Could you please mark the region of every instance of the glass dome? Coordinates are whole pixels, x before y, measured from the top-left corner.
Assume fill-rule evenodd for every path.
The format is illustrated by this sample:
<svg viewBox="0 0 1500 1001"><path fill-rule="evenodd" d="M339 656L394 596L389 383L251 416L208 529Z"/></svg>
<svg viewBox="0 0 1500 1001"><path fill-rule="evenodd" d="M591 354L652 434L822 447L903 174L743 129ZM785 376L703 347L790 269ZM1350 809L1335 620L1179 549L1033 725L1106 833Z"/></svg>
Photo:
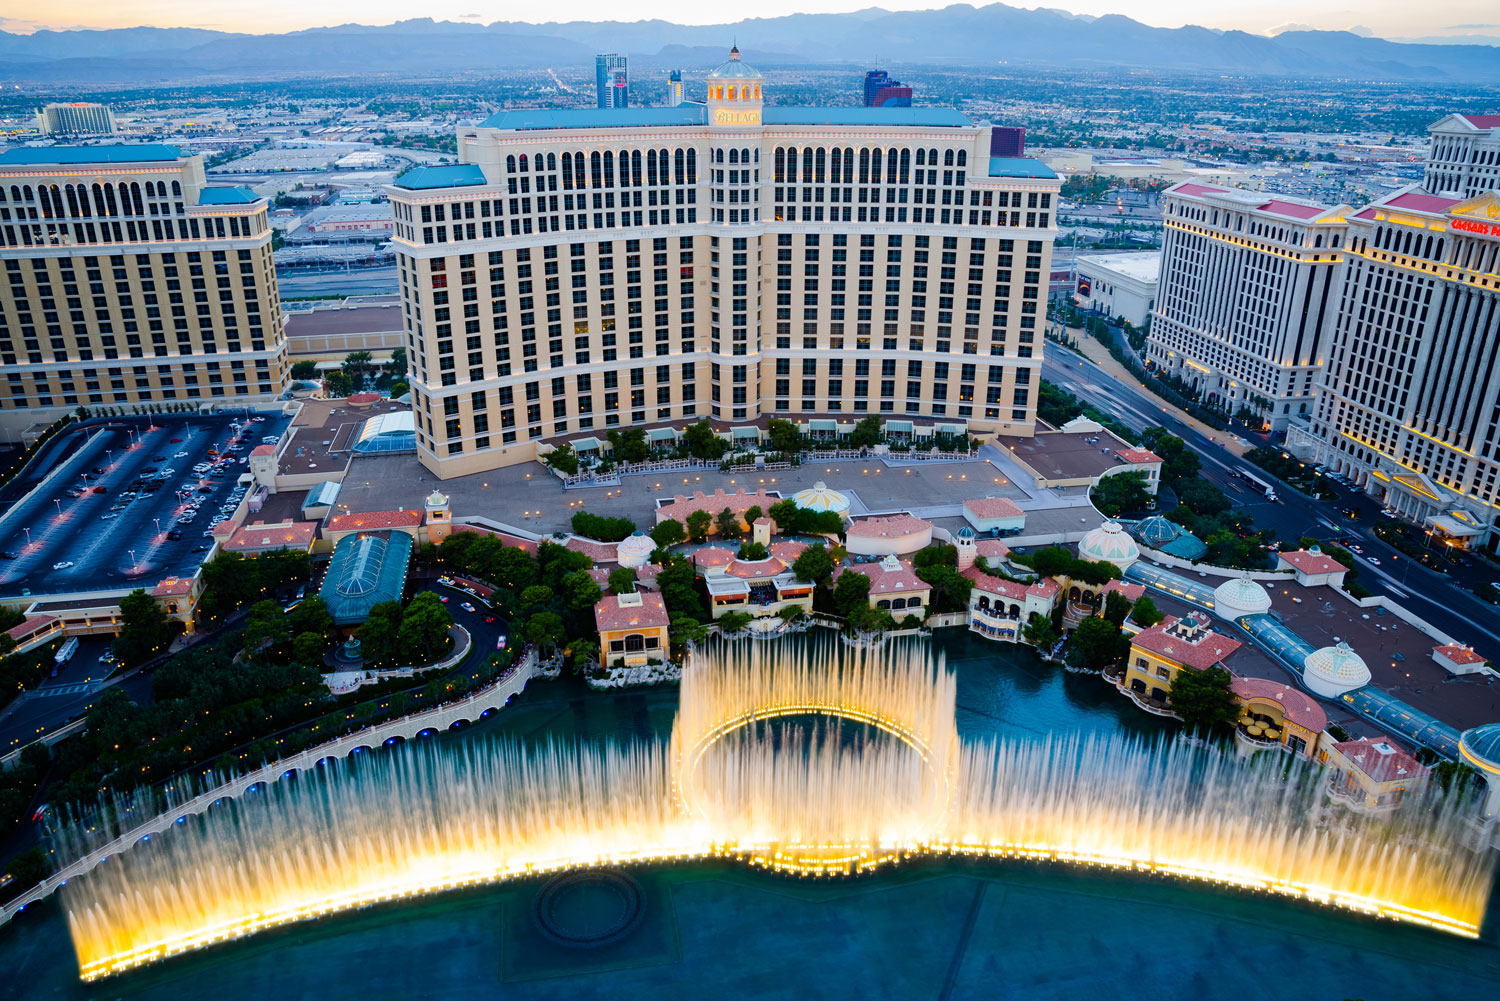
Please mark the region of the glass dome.
<svg viewBox="0 0 1500 1001"><path fill-rule="evenodd" d="M762 80L764 76L757 70L742 61L737 46L731 49L729 60L717 67L710 75L710 79L719 80L735 79L754 80Z"/></svg>

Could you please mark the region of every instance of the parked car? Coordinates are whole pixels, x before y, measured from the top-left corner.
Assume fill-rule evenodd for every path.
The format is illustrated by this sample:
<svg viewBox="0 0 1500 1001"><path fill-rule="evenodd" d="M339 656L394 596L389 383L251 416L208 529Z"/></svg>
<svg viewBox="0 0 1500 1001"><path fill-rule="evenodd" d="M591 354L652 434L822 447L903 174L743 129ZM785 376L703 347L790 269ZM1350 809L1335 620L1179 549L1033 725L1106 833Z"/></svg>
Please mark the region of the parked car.
<svg viewBox="0 0 1500 1001"><path fill-rule="evenodd" d="M475 606L468 602L463 602L460 606L463 610L472 613L476 611Z"/></svg>
<svg viewBox="0 0 1500 1001"><path fill-rule="evenodd" d="M63 561L52 564L52 569L55 571L74 567L75 563L72 561Z"/></svg>

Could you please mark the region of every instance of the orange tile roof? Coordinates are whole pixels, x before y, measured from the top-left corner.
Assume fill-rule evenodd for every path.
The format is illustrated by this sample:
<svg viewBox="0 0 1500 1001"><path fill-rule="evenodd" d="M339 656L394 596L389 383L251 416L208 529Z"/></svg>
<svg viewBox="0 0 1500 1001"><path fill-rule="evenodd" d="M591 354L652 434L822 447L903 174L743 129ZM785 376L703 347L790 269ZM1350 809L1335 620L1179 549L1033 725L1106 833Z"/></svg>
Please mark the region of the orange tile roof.
<svg viewBox="0 0 1500 1001"><path fill-rule="evenodd" d="M1132 644L1173 662L1202 671L1221 662L1241 647L1242 643L1204 627L1198 632L1193 642L1170 632L1181 620L1175 617L1169 617L1159 624L1141 631L1132 638Z"/></svg>
<svg viewBox="0 0 1500 1001"><path fill-rule="evenodd" d="M1327 717L1325 712L1314 700L1298 689L1283 682L1266 679L1245 677L1232 679L1231 691L1243 700L1259 698L1275 702L1282 707L1284 718L1316 734L1327 728Z"/></svg>
<svg viewBox="0 0 1500 1001"><path fill-rule="evenodd" d="M1376 782L1386 782L1404 779L1418 780L1426 776L1428 770L1413 757L1386 740L1374 741L1362 739L1338 742L1334 745L1350 762Z"/></svg>
<svg viewBox="0 0 1500 1001"><path fill-rule="evenodd" d="M964 506L978 518L985 519L1020 517L1024 516L1024 511L1013 501L1007 498L999 497L988 497L972 499L964 501Z"/></svg>
<svg viewBox="0 0 1500 1001"><path fill-rule="evenodd" d="M1027 594L1027 586L983 573L976 568L972 567L962 571L962 575L971 581L976 589L986 593L998 595L1018 601L1024 600Z"/></svg>
<svg viewBox="0 0 1500 1001"><path fill-rule="evenodd" d="M565 548L588 555L594 562L618 562L619 558L617 544L608 544L576 537L569 537L565 543Z"/></svg>
<svg viewBox="0 0 1500 1001"><path fill-rule="evenodd" d="M415 510L397 510L353 513L334 515L327 523L328 532L369 531L406 527L416 527L421 524L422 512Z"/></svg>
<svg viewBox="0 0 1500 1001"><path fill-rule="evenodd" d="M795 561L798 556L809 547L808 543L797 540L782 540L772 543L769 549L770 554L789 564Z"/></svg>
<svg viewBox="0 0 1500 1001"><path fill-rule="evenodd" d="M726 566L735 561L737 557L734 551L718 546L706 546L688 554L689 561L699 568L706 568Z"/></svg>
<svg viewBox="0 0 1500 1001"><path fill-rule="evenodd" d="M870 595L919 591L930 592L932 586L917 576L914 566L910 562L901 561L898 569L891 569L882 562L859 564L837 568L832 578L835 582L845 573L856 573L870 579Z"/></svg>
<svg viewBox="0 0 1500 1001"><path fill-rule="evenodd" d="M1101 590L1101 594L1106 595L1113 592L1119 592L1132 602L1139 600L1145 590L1145 584L1128 584L1118 580L1110 580Z"/></svg>
<svg viewBox="0 0 1500 1001"><path fill-rule="evenodd" d="M152 596L163 596L180 595L190 593L193 583L193 578L182 578L170 577L159 582L151 591Z"/></svg>
<svg viewBox="0 0 1500 1001"><path fill-rule="evenodd" d="M276 446L269 444L261 444L251 450L250 455L255 456L274 455L276 450Z"/></svg>
<svg viewBox="0 0 1500 1001"><path fill-rule="evenodd" d="M998 539L981 539L976 541L975 547L977 554L984 557L988 560L1004 560L1010 554L1010 547Z"/></svg>
<svg viewBox="0 0 1500 1001"><path fill-rule="evenodd" d="M703 510L715 516L726 508L741 516L752 506L760 506L763 512L768 511L770 506L780 501L780 497L770 495L759 489L753 492L746 492L742 487L733 494L717 488L711 496L697 490L692 497L677 494L672 501L658 506L656 513L658 523L668 518L684 522L689 514L697 510Z"/></svg>
<svg viewBox="0 0 1500 1001"><path fill-rule="evenodd" d="M783 561L773 556L759 561L749 561L736 559L727 565L725 569L726 574L743 579L759 579L773 577L785 571L786 565Z"/></svg>
<svg viewBox="0 0 1500 1001"><path fill-rule="evenodd" d="M1440 654L1451 662L1457 664L1464 664L1483 663L1486 658L1474 652L1472 648L1455 644L1439 646L1434 648L1434 653Z"/></svg>
<svg viewBox="0 0 1500 1001"><path fill-rule="evenodd" d="M1345 572L1348 568L1338 561L1323 553L1315 553L1308 550L1299 550L1278 553L1278 562L1288 564L1301 573L1315 575Z"/></svg>
<svg viewBox="0 0 1500 1001"><path fill-rule="evenodd" d="M5 635L14 640L18 641L40 630L47 625L55 621L56 616L34 616L27 618L21 623L5 631Z"/></svg>
<svg viewBox="0 0 1500 1001"><path fill-rule="evenodd" d="M915 534L932 528L932 523L911 515L899 514L886 517L877 517L855 522L849 525L846 531L847 537L876 538L893 538Z"/></svg>
<svg viewBox="0 0 1500 1001"><path fill-rule="evenodd" d="M606 595L597 603L594 610L597 629L601 632L637 628L660 628L668 625L669 617L663 598L658 592L639 592L642 604L621 606L619 595Z"/></svg>
<svg viewBox="0 0 1500 1001"><path fill-rule="evenodd" d="M1163 460L1153 452L1147 449L1126 448L1117 450L1116 454L1127 463L1136 464L1161 463Z"/></svg>
<svg viewBox="0 0 1500 1001"><path fill-rule="evenodd" d="M276 548L296 548L305 549L311 546L316 533L317 522L285 522L269 525L257 522L240 528L222 547L229 551L243 551Z"/></svg>

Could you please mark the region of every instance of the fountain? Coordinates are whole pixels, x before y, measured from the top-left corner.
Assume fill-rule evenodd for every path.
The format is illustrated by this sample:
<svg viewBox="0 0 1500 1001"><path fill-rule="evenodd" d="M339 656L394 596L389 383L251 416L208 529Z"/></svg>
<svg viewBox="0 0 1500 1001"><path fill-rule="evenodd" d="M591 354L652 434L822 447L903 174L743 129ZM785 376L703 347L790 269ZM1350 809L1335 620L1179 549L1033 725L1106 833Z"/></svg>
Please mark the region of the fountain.
<svg viewBox="0 0 1500 1001"><path fill-rule="evenodd" d="M85 981L267 928L384 901L514 877L708 857L738 858L768 869L806 875L852 874L918 854L1045 860L1205 880L1330 904L1476 938L1492 880L1492 859L1462 848L1463 824L1454 804L1435 793L1413 799L1392 817L1321 823L1316 768L1236 758L1176 741L1146 742L1120 737L960 742L954 723L954 678L918 641L856 651L831 642L791 646L716 642L696 653L685 672L671 740L600 746L416 745L261 788L126 852L64 887L64 907ZM858 723L867 739L849 743L808 721Z"/></svg>

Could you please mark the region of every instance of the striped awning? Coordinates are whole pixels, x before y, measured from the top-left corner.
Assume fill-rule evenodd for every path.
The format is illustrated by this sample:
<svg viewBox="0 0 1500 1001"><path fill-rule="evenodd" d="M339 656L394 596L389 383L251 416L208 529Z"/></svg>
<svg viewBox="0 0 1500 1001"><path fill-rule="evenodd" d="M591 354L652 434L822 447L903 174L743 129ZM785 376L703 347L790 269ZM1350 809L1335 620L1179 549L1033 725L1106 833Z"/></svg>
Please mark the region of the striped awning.
<svg viewBox="0 0 1500 1001"><path fill-rule="evenodd" d="M911 421L897 420L886 422L885 426L886 432L910 433L913 429L913 424Z"/></svg>
<svg viewBox="0 0 1500 1001"><path fill-rule="evenodd" d="M575 451L596 450L601 447L601 442L596 437L587 437L574 440L572 444Z"/></svg>
<svg viewBox="0 0 1500 1001"><path fill-rule="evenodd" d="M677 436L675 430L671 428L658 428L647 431L647 439L650 441L675 441Z"/></svg>
<svg viewBox="0 0 1500 1001"><path fill-rule="evenodd" d="M810 431L828 431L832 432L837 431L837 421L830 419L813 419L808 421L808 427Z"/></svg>
<svg viewBox="0 0 1500 1001"><path fill-rule="evenodd" d="M737 440L744 439L759 439L759 429L754 427L737 427L732 430L732 438Z"/></svg>
<svg viewBox="0 0 1500 1001"><path fill-rule="evenodd" d="M966 426L959 424L946 423L936 425L936 429L937 433L946 434L961 434L966 433Z"/></svg>

